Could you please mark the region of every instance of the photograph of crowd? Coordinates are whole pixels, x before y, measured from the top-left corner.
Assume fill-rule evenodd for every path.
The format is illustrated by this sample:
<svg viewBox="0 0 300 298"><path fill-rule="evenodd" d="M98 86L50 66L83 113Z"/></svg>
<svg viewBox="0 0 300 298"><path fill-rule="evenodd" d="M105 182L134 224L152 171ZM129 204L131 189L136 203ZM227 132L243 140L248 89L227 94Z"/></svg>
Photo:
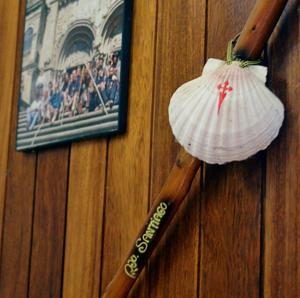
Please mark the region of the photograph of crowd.
<svg viewBox="0 0 300 298"><path fill-rule="evenodd" d="M126 112L121 109L121 101L127 101L122 94L122 89L127 89L128 81L128 69L123 67L123 62L129 55L129 43L123 43L123 34L130 32L130 28L125 28L123 20L129 0L55 0L50 2L45 0L27 0L24 31L22 67L21 76L17 133L17 150L28 150L53 144L94 136L106 135L120 131L120 119L125 119L127 115L120 115Z"/></svg>
<svg viewBox="0 0 300 298"><path fill-rule="evenodd" d="M55 81L47 81L42 70L36 82L35 88L36 93L32 102L26 110L27 118L27 130L32 130L38 124L50 123L53 124L63 116L72 117L84 113L92 112L97 110L104 112L108 109L112 109L114 105L118 105L119 101L120 75L120 61L117 54L112 54L106 59L102 56L77 67L70 69L58 75Z"/></svg>

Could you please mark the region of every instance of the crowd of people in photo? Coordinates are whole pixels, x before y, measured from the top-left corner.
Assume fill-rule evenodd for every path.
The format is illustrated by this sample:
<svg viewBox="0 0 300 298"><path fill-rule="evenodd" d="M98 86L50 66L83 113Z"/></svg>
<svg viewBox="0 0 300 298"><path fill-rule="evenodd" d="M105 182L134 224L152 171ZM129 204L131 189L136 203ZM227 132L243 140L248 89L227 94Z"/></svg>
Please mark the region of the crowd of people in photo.
<svg viewBox="0 0 300 298"><path fill-rule="evenodd" d="M120 77L120 62L119 55L115 53L105 57L105 55L101 55L97 58L85 64L65 71L59 74L54 82L46 81L42 70L35 84L35 96L27 110L27 129L32 130L36 124L51 123L51 124L65 116L71 117L85 113L112 108L119 103Z"/></svg>

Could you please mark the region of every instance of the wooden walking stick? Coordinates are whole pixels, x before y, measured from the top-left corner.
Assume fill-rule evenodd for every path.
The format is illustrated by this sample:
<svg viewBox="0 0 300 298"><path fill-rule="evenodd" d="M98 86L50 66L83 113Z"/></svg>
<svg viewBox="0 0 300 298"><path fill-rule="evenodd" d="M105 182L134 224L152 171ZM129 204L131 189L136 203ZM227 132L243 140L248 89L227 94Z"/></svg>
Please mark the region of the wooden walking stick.
<svg viewBox="0 0 300 298"><path fill-rule="evenodd" d="M102 298L121 298L126 297L152 253L177 211L189 191L192 181L200 166L200 162L198 158L194 157L188 153L182 148L179 153L169 176L162 190L155 201L143 226L135 240L132 248L123 264L120 267L115 276L104 292ZM287 0L258 0L233 50L233 54L236 60L240 62L241 67L253 64L252 62L260 57L263 49L275 26L285 6ZM231 90L233 89L226 89L228 82L224 86L218 86L219 89ZM220 100L224 100L226 93L220 94ZM227 60L227 64L233 62Z"/></svg>

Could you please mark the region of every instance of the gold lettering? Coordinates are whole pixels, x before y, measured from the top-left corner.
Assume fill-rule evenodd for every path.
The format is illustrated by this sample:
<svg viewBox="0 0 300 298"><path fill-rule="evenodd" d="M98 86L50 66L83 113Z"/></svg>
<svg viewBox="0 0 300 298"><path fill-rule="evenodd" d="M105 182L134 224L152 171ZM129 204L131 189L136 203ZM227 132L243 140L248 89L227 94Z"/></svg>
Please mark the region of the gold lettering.
<svg viewBox="0 0 300 298"><path fill-rule="evenodd" d="M138 257L134 255L132 255L128 260L124 268L126 274L130 277L134 279L137 277L138 270L137 261Z"/></svg>
<svg viewBox="0 0 300 298"><path fill-rule="evenodd" d="M149 238L147 234L146 233L142 235L142 239L147 243L149 243L152 237Z"/></svg>
<svg viewBox="0 0 300 298"><path fill-rule="evenodd" d="M156 230L156 228L152 229L151 226L151 222L150 222L147 227L147 228L146 232L151 233L153 236L155 234Z"/></svg>
<svg viewBox="0 0 300 298"><path fill-rule="evenodd" d="M160 204L160 208L161 207L165 210L167 210L168 206L165 202L161 202Z"/></svg>
<svg viewBox="0 0 300 298"><path fill-rule="evenodd" d="M160 223L162 216L161 217L159 213L155 213L157 214L154 214L153 218L160 224Z"/></svg>
<svg viewBox="0 0 300 298"><path fill-rule="evenodd" d="M141 253L145 253L148 247L148 244L141 240L143 239L139 238L138 238L136 242L136 247L137 247L139 252Z"/></svg>
<svg viewBox="0 0 300 298"><path fill-rule="evenodd" d="M157 211L160 215L162 218L164 216L166 212L165 213L165 209L160 206L158 206Z"/></svg>
<svg viewBox="0 0 300 298"><path fill-rule="evenodd" d="M152 239L154 235L155 232L153 230L149 230L147 229L144 235L148 237L146 238Z"/></svg>
<svg viewBox="0 0 300 298"><path fill-rule="evenodd" d="M148 245L154 237L160 227L161 221L166 214L166 210L168 209L168 204L162 201L157 207L146 228L144 232L141 237L136 240L135 246L138 250L128 260L124 267L125 273L131 278L135 279L137 276L139 270L137 261L138 263L139 254L145 254L148 248Z"/></svg>
<svg viewBox="0 0 300 298"><path fill-rule="evenodd" d="M153 227L156 231L159 227L159 223L158 225L152 218L151 220L148 227Z"/></svg>

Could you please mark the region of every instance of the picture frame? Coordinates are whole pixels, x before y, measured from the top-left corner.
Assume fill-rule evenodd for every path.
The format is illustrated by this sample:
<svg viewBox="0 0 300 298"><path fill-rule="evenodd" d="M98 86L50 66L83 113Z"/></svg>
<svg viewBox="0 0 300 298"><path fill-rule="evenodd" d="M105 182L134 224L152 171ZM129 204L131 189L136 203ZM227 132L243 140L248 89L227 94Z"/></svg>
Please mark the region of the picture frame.
<svg viewBox="0 0 300 298"><path fill-rule="evenodd" d="M31 151L39 148L53 146L78 140L120 134L126 132L130 54L132 5L132 0L26 0L23 33L22 59L20 59L19 74L20 81L18 95L19 93L16 140L16 150L21 151Z"/></svg>

